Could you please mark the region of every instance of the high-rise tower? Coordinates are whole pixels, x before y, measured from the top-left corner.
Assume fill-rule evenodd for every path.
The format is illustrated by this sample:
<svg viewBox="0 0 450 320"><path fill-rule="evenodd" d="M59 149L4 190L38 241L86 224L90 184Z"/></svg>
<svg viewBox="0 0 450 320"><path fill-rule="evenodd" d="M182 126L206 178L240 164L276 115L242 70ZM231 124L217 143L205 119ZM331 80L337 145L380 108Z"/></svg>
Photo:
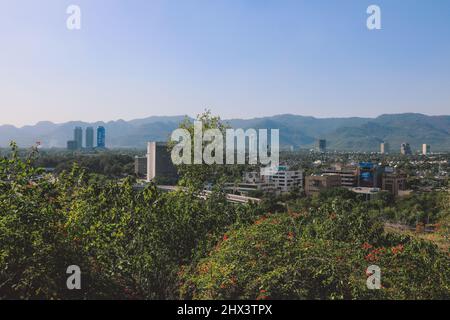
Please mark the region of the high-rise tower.
<svg viewBox="0 0 450 320"><path fill-rule="evenodd" d="M94 128L92 127L87 127L86 130L85 145L87 149L92 149L94 146Z"/></svg>
<svg viewBox="0 0 450 320"><path fill-rule="evenodd" d="M172 161L171 156L167 148L167 144L160 142L147 142L147 181L149 182L158 177L172 178L177 175L177 171Z"/></svg>
<svg viewBox="0 0 450 320"><path fill-rule="evenodd" d="M317 141L317 145L316 148L318 152L326 152L326 146L327 144L325 139L320 139Z"/></svg>
<svg viewBox="0 0 450 320"><path fill-rule="evenodd" d="M81 127L75 127L74 132L74 140L76 144L76 148L79 149L83 148L82 147L82 143L83 131Z"/></svg>
<svg viewBox="0 0 450 320"><path fill-rule="evenodd" d="M386 142L382 142L380 145L380 153L382 154L386 154L390 152L390 148L389 143Z"/></svg>
<svg viewBox="0 0 450 320"><path fill-rule="evenodd" d="M427 155L431 153L431 148L429 144L423 144L422 147L422 153L423 155Z"/></svg>
<svg viewBox="0 0 450 320"><path fill-rule="evenodd" d="M412 155L412 151L409 143L406 142L401 144L401 154L406 155Z"/></svg>
<svg viewBox="0 0 450 320"><path fill-rule="evenodd" d="M105 129L103 126L99 126L97 129L97 147L100 148L105 148L106 144L105 142L106 140L106 134Z"/></svg>

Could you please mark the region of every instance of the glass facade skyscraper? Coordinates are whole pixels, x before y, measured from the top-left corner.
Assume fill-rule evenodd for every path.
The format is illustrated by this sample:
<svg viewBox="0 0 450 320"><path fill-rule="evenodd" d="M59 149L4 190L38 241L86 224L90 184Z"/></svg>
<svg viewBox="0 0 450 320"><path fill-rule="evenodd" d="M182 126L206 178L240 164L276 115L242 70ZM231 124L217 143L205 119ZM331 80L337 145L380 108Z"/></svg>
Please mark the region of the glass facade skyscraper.
<svg viewBox="0 0 450 320"><path fill-rule="evenodd" d="M92 149L94 146L94 128L92 127L87 127L86 130L86 143L85 145L87 149Z"/></svg>
<svg viewBox="0 0 450 320"><path fill-rule="evenodd" d="M106 134L105 129L103 126L99 126L97 129L97 147L100 148L105 148L106 144L105 142L106 138Z"/></svg>
<svg viewBox="0 0 450 320"><path fill-rule="evenodd" d="M74 132L74 140L76 144L76 148L79 149L83 148L82 147L82 143L83 131L81 127L75 127Z"/></svg>
<svg viewBox="0 0 450 320"><path fill-rule="evenodd" d="M326 152L326 140L324 139L319 139L317 142L317 151L320 152Z"/></svg>

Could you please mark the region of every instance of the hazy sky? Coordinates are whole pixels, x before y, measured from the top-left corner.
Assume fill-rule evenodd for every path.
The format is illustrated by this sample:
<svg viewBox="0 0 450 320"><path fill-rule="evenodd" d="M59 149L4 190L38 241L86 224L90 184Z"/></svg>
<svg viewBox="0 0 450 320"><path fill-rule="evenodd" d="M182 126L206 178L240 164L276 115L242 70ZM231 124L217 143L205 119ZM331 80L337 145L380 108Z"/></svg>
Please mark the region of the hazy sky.
<svg viewBox="0 0 450 320"><path fill-rule="evenodd" d="M0 124L23 125L45 120L60 122L71 120L103 120L130 119L155 115L198 114L207 107L224 118L260 116L287 113L324 117L337 116L376 116L383 113L418 112L429 114L450 114L450 0L370 0L160 0L0 0ZM82 13L82 29L70 32L66 27L66 8L72 4L80 5ZM366 26L367 8L371 4L380 5L382 15L382 30L369 31Z"/></svg>

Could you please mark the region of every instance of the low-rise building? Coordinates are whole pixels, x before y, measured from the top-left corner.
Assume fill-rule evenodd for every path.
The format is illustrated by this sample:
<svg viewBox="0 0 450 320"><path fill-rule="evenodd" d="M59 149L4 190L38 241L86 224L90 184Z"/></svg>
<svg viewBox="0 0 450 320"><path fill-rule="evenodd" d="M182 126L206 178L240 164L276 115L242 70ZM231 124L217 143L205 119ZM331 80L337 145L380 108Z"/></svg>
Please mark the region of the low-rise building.
<svg viewBox="0 0 450 320"><path fill-rule="evenodd" d="M337 164L332 167L326 169L322 171L322 173L327 174L332 174L339 175L341 178L341 186L350 188L351 187L356 187L358 182L358 168L353 166L344 166Z"/></svg>
<svg viewBox="0 0 450 320"><path fill-rule="evenodd" d="M350 188L350 190L356 193L364 196L366 201L368 201L374 199L381 190L380 188L362 187L356 187L354 188Z"/></svg>
<svg viewBox="0 0 450 320"><path fill-rule="evenodd" d="M275 187L273 183L270 178L270 177L263 175L256 171L246 172L243 175L242 182L236 183L226 183L226 189L234 194L238 193L243 194L248 194L253 191L271 192L275 192Z"/></svg>
<svg viewBox="0 0 450 320"><path fill-rule="evenodd" d="M300 170L289 170L289 167L285 166L279 166L277 171L263 171L263 173L254 171L252 172L244 172L242 182L234 184L229 182L226 186L226 188L234 193L238 193L247 194L252 191L287 193L297 188L303 188L303 172Z"/></svg>
<svg viewBox="0 0 450 320"><path fill-rule="evenodd" d="M307 176L305 178L305 192L307 196L311 196L319 193L323 190L339 187L341 186L341 179L340 175L336 174L328 173L324 173L326 174Z"/></svg>
<svg viewBox="0 0 450 320"><path fill-rule="evenodd" d="M357 186L360 187L375 188L379 188L381 185L382 175L383 171L383 167L375 163L369 162L360 162L358 168L358 182Z"/></svg>
<svg viewBox="0 0 450 320"><path fill-rule="evenodd" d="M291 191L296 188L303 188L303 172L300 170L289 170L289 167L285 166L279 166L277 171L272 174L265 176L267 181L271 181L276 189L277 190L282 193L286 193Z"/></svg>
<svg viewBox="0 0 450 320"><path fill-rule="evenodd" d="M388 191L395 196L399 196L399 191L402 191L406 190L406 175L388 171L383 173L382 178L382 190Z"/></svg>

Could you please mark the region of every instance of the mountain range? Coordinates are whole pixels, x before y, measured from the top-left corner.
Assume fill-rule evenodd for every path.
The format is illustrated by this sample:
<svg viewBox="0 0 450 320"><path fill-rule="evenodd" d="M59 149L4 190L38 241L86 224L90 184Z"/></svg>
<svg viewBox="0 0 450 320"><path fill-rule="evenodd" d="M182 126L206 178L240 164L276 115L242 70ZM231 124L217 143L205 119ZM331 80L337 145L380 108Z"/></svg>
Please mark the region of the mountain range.
<svg viewBox="0 0 450 320"><path fill-rule="evenodd" d="M355 151L378 151L380 143L384 141L388 142L394 152L400 150L400 143L409 142L413 150L419 150L423 143L430 144L433 151L450 151L450 116L430 116L414 113L388 114L373 118L352 117L348 118L319 118L288 114L249 119L234 119L223 120L234 128L275 129L280 129L280 145L285 146L293 146L297 148L312 148L318 139L326 139L328 150ZM29 147L39 141L44 148L65 147L67 140L73 139L73 129L77 126L85 127L90 126L96 127L101 126L106 127L107 147L112 148L145 148L147 141L166 141L171 133L187 116L152 116L147 118L128 121L122 120L90 123L78 121L74 121L58 124L46 121L40 122L35 125L18 128L10 125L0 126L0 147L6 147L10 141L14 141L21 147Z"/></svg>

